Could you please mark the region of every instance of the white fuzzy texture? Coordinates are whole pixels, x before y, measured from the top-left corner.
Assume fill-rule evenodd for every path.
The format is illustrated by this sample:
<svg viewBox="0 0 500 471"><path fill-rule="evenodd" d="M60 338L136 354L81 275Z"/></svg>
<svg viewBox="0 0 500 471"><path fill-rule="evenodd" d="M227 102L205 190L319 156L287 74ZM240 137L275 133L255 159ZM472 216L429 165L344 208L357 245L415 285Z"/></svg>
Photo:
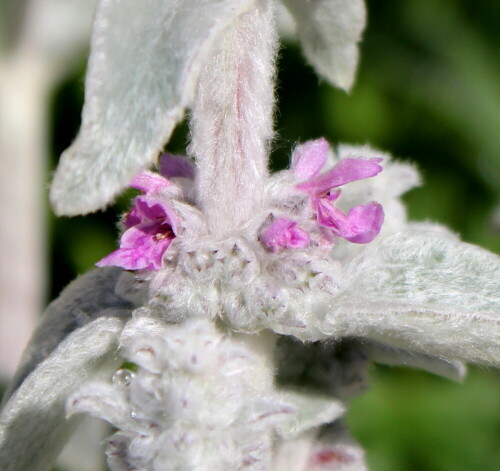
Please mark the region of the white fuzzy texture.
<svg viewBox="0 0 500 471"><path fill-rule="evenodd" d="M454 237L441 232L407 230L386 238L367 247L364 251L344 267L341 290L332 300L330 310L321 329L326 334L335 337L350 336L367 337L395 347L426 353L450 360L459 360L500 366L500 258L480 248L460 242Z"/></svg>
<svg viewBox="0 0 500 471"><path fill-rule="evenodd" d="M308 460L311 448L318 433L318 429L312 429L291 440L283 441L277 444L274 451L272 467L272 471L306 471Z"/></svg>
<svg viewBox="0 0 500 471"><path fill-rule="evenodd" d="M268 175L267 165L270 140L272 136L272 128L274 96L274 68L277 40L274 13L271 2L259 0L252 11L243 15L228 28L224 32L204 64L195 101L192 108L190 153L195 156L197 165L196 180L196 200L207 218L209 229L215 236L227 233L247 223L249 216L259 211L262 204L263 191Z"/></svg>
<svg viewBox="0 0 500 471"><path fill-rule="evenodd" d="M460 360L500 366L500 264L497 256L460 242L456 237L433 225L409 226L399 195L420 182L415 168L385 158L382 176L346 185L337 204L342 211L374 200L384 205L387 221L376 241L360 246L324 234L308 195L297 190L297 176L290 170L269 177L267 170L268 143L272 136L273 80L276 42L272 0L101 0L95 23L83 123L78 139L63 157L51 194L58 212L68 214L88 212L108 203L137 171L151 164L188 106L192 105L190 153L196 158L195 182L175 183L159 195L176 212L175 237L164 256L161 270L138 273L136 284L128 280L114 285L128 302L141 302L145 280L149 287L148 305L137 310L119 337L124 358L137 366L126 365L110 378L93 380L74 392L81 377L66 369L84 354L69 352L65 363L57 360L69 341L98 323L113 322L105 317L75 332L31 374L7 405L0 435L15 452L17 469L43 470L53 447L21 456L18 443L40 442L47 425L60 424L62 398L71 392L67 405L68 414L88 412L109 422L120 430L107 442L108 462L113 471L302 470L365 471L363 452L349 437L340 417L345 409L338 399L346 400L365 388L369 358L395 364L399 361L457 378L463 373ZM358 0L283 0L295 18L306 56L322 76L346 89L351 86L357 62L357 46L365 21L364 5ZM311 236L308 247L270 252L259 239L263 229L275 218L288 218ZM24 415L30 386L53 360L57 368L35 398L54 417L39 426L39 416ZM380 153L367 148L340 146L327 165L349 157L378 157ZM19 429L17 442L7 441L5 429L13 420ZM278 366L275 370L275 333L296 337L278 345ZM109 352L121 324L118 320L102 355ZM85 353L99 342L101 331L85 342ZM49 429L55 444L60 438L58 425ZM55 389L54 378L64 382L64 387ZM99 349L84 359L100 358Z"/></svg>
<svg viewBox="0 0 500 471"><path fill-rule="evenodd" d="M276 432L284 439L292 439L309 430L335 420L342 416L345 411L345 407L339 401L325 395L315 392L300 389L295 391L291 391L281 392L280 396L284 401L292 406L295 412L292 419L283 421L276 425Z"/></svg>
<svg viewBox="0 0 500 471"><path fill-rule="evenodd" d="M75 331L59 345L55 351L32 372L3 408L0 418L0 470L5 471L47 471L64 444L76 422L65 420L65 403L67 396L86 382L88 377L98 378L102 375L108 375L110 371L117 366L116 350L118 334L124 325L122 320L115 318L101 318Z"/></svg>
<svg viewBox="0 0 500 471"><path fill-rule="evenodd" d="M311 339L325 337L317 331L316 317L327 314L331 297L338 289L337 280L341 275L339 264L334 260L326 260L328 251L308 249L286 254L270 254L257 242L240 235L221 240L206 236L199 239L192 245L180 240L172 244L165 269L154 274L151 281L151 292L150 305L162 313L167 320L176 321L187 316L216 318L221 317L237 331L255 332L269 327L278 333L295 334Z"/></svg>
<svg viewBox="0 0 500 471"><path fill-rule="evenodd" d="M86 96L80 132L75 142L62 156L51 188L51 200L57 214L74 215L94 211L108 204L117 193L125 187L136 173L152 164L177 123L182 119L185 109L193 100L200 70L220 32L240 15L255 5L253 0L122 0L101 0L96 13L92 37L91 52L86 79Z"/></svg>
<svg viewBox="0 0 500 471"><path fill-rule="evenodd" d="M193 319L177 325L169 325L152 317L144 317L138 313L137 317L129 323L123 331L121 342L125 357L139 366L137 371L121 370L115 374L113 383L97 382L87 384L67 400L69 414L87 412L105 419L118 428L119 432L109 439L107 452L109 465L113 471L135 468L147 471L181 471L225 469L266 470L270 464L274 429L286 437L292 437L308 429L336 419L344 410L335 400L316 398L311 400L301 394L290 392L281 395L274 390L272 360L273 337L266 333L256 336L222 334L209 320Z"/></svg>
<svg viewBox="0 0 500 471"><path fill-rule="evenodd" d="M305 56L317 72L333 84L346 90L350 89L354 81L358 59L358 49L357 44L360 40L366 21L365 5L363 0L283 0L284 4L291 12L297 24L297 31Z"/></svg>

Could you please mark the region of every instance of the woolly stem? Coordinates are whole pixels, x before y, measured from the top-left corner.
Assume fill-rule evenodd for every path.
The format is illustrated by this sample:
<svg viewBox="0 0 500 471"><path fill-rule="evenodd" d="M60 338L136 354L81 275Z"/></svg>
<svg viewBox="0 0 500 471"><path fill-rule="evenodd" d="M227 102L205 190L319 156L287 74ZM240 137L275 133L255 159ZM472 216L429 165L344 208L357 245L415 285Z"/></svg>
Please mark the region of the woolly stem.
<svg viewBox="0 0 500 471"><path fill-rule="evenodd" d="M191 142L188 152L195 156L198 167L196 181L197 201L206 215L211 232L219 236L245 223L260 206L267 172L268 145L272 135L272 119L274 100L274 75L277 39L275 29L272 2L258 0L252 11L244 14L225 31L206 64L200 76L197 94L191 113Z"/></svg>

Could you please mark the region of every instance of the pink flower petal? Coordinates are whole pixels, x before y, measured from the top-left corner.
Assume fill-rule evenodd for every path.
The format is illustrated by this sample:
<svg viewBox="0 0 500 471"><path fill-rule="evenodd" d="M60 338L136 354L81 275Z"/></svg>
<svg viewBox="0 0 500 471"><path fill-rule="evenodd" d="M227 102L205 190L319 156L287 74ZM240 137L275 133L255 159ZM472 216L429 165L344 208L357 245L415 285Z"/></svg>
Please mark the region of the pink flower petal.
<svg viewBox="0 0 500 471"><path fill-rule="evenodd" d="M356 206L351 209L347 215L323 198L315 200L315 204L317 211L317 216L319 224L330 229L335 234L353 243L367 243L372 241L379 233L384 220L384 212L382 206L376 202L372 202L365 205Z"/></svg>
<svg viewBox="0 0 500 471"><path fill-rule="evenodd" d="M159 170L162 176L166 178L182 177L192 179L194 179L194 168L193 164L189 158L179 156L166 153L161 155L159 163Z"/></svg>
<svg viewBox="0 0 500 471"><path fill-rule="evenodd" d="M133 226L137 225L141 223L143 219L143 217L138 208L136 203L135 201L130 211L126 213L125 214L123 218L123 224L126 229L128 229Z"/></svg>
<svg viewBox="0 0 500 471"><path fill-rule="evenodd" d="M142 222L168 219L167 210L166 205L163 200L158 199L145 196L140 196L135 199L133 207L140 216Z"/></svg>
<svg viewBox="0 0 500 471"><path fill-rule="evenodd" d="M349 220L348 216L339 209L324 198L316 198L313 203L316 208L318 222L321 226L329 228L334 234L344 238L354 237L356 235Z"/></svg>
<svg viewBox="0 0 500 471"><path fill-rule="evenodd" d="M163 255L175 237L171 229L170 225L164 222L153 222L151 223L145 223L134 226L125 231L120 240L120 248L104 258L95 265L100 267L105 266L118 266L130 270L144 269L157 270L162 267L162 263Z"/></svg>
<svg viewBox="0 0 500 471"><path fill-rule="evenodd" d="M309 244L310 240L308 233L298 227L296 222L285 218L277 218L268 226L262 231L260 238L262 242L267 248L273 252L278 252L284 248L301 248L305 247Z"/></svg>
<svg viewBox="0 0 500 471"><path fill-rule="evenodd" d="M140 219L139 223L161 220L166 222L171 225L175 234L178 221L178 219L172 207L162 199L153 197L147 195L145 196L139 196L135 198L134 204L130 214L133 216L139 215Z"/></svg>
<svg viewBox="0 0 500 471"><path fill-rule="evenodd" d="M296 147L292 155L292 160L291 167L298 180L305 180L316 176L322 169L326 162L329 148L329 143L323 138L320 139L308 141Z"/></svg>
<svg viewBox="0 0 500 471"><path fill-rule="evenodd" d="M383 168L378 164L384 159L378 158L372 158L368 159L362 158L347 158L342 160L330 170L319 176L297 185L296 188L312 195L321 196L325 194L331 189L351 182L368 178L377 175Z"/></svg>
<svg viewBox="0 0 500 471"><path fill-rule="evenodd" d="M309 141L302 145L297 147L292 157L292 168L297 178L306 180L296 185L296 188L309 194L318 222L322 227L330 230L332 234L338 236L355 243L367 243L374 239L380 231L384 218L384 214L382 206L374 202L361 206L353 207L347 215L337 208L333 203L340 198L341 191L334 189L351 182L361 180L375 176L383 170L380 163L383 159L379 158L356 158L352 157L341 160L331 169L319 175L327 159L328 144L323 138L315 141ZM281 234L278 230L286 230L278 225L275 230L276 234L272 232L266 233L263 241L268 244L275 240L280 240ZM275 247L270 245L271 250L275 251ZM270 227L265 230L270 232Z"/></svg>
<svg viewBox="0 0 500 471"><path fill-rule="evenodd" d="M134 203L130 211L125 215L124 222L125 229L128 229L139 224L150 221L161 220L169 220L165 206L166 206L163 201L157 199L144 196L139 196L134 199Z"/></svg>
<svg viewBox="0 0 500 471"><path fill-rule="evenodd" d="M152 172L146 171L136 175L130 185L146 193L135 198L134 203L129 213L124 217L124 225L126 229L120 240L120 248L98 262L96 266L118 266L130 270L144 269L157 270L161 268L163 256L175 236L175 226L177 222L177 217L169 204L157 195L162 189L171 185L167 179Z"/></svg>
<svg viewBox="0 0 500 471"><path fill-rule="evenodd" d="M348 240L354 243L362 244L371 242L380 232L384 219L384 213L383 208L379 203L371 202L367 204L353 207L349 212L348 217L357 234L353 237L349 238Z"/></svg>
<svg viewBox="0 0 500 471"><path fill-rule="evenodd" d="M127 270L149 269L150 265L150 261L144 256L139 253L136 249L130 248L119 248L95 264L99 267L111 266L115 266L123 268Z"/></svg>
<svg viewBox="0 0 500 471"><path fill-rule="evenodd" d="M131 182L129 186L140 190L148 194L157 194L161 190L166 187L171 186L171 183L167 179L156 173L148 171L143 171L134 177Z"/></svg>
<svg viewBox="0 0 500 471"><path fill-rule="evenodd" d="M157 222L149 223L143 223L132 227L124 232L121 237L120 242L120 248L137 248L147 244L149 239L153 237L160 229L161 224Z"/></svg>

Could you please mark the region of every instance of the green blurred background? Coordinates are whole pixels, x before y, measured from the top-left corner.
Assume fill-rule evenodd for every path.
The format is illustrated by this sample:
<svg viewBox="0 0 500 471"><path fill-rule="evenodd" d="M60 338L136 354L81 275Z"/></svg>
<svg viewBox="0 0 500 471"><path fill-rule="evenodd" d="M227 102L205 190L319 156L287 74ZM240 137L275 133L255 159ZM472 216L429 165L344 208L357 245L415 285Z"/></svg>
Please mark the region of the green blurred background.
<svg viewBox="0 0 500 471"><path fill-rule="evenodd" d="M305 63L296 44L286 42L281 50L276 121L277 136L274 147L274 167L286 166L290 150L297 141L324 136L332 142L367 143L392 153L400 159L416 162L423 175L425 185L405 196L411 219L436 221L447 225L468 241L500 253L500 37L499 33L500 3L494 0L369 0L369 23L361 49L361 62L357 83L349 96L322 83ZM472 369L463 386L422 373L399 368L374 367L371 390L353 403L349 418L354 435L367 450L367 458L372 471L500 471L500 375L498 371ZM55 297L68 282L115 248L117 235L115 227L118 216L127 206L128 196L124 195L110 210L85 217L56 219L47 207L50 237L50 298ZM60 154L70 143L78 130L83 94L83 76L85 65L83 61L80 70L57 88L52 98L51 148L52 156L47 182ZM168 148L181 153L186 145L186 128L181 125Z"/></svg>

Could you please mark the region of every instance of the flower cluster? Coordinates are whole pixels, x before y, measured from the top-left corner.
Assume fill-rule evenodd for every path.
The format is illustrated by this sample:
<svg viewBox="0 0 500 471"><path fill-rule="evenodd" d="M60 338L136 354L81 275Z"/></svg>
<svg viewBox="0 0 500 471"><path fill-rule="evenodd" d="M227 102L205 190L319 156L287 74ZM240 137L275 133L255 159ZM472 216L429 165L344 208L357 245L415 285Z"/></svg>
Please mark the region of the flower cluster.
<svg viewBox="0 0 500 471"><path fill-rule="evenodd" d="M329 146L323 138L316 141L310 141L297 148L292 157L292 168L297 179L301 181L297 186L299 190L308 194L313 208L317 214L318 223L323 227L328 228L333 234L355 243L369 243L379 234L384 218L384 213L381 205L375 202L356 206L350 209L347 215L338 209L333 203L338 200L341 195L341 190L334 190L348 183L376 176L383 168L378 164L384 159L380 158L346 158L338 162L332 169L320 174L326 163Z"/></svg>
<svg viewBox="0 0 500 471"><path fill-rule="evenodd" d="M326 165L329 151L329 146L324 138L304 143L296 148L292 156L292 162L291 166L294 176L297 181L296 189L308 195L311 209L316 215L317 222L322 229L321 234L322 243L333 242L336 236L355 243L369 243L379 234L384 218L383 206L375 202L353 207L346 216L334 203L340 198L342 192L338 188L348 183L376 176L383 169L379 164L382 158L347 158L340 161L330 169L320 174ZM276 252L285 247L303 247L309 244L310 236L293 221L283 218L279 218L271 223L263 232L261 239L270 250Z"/></svg>

